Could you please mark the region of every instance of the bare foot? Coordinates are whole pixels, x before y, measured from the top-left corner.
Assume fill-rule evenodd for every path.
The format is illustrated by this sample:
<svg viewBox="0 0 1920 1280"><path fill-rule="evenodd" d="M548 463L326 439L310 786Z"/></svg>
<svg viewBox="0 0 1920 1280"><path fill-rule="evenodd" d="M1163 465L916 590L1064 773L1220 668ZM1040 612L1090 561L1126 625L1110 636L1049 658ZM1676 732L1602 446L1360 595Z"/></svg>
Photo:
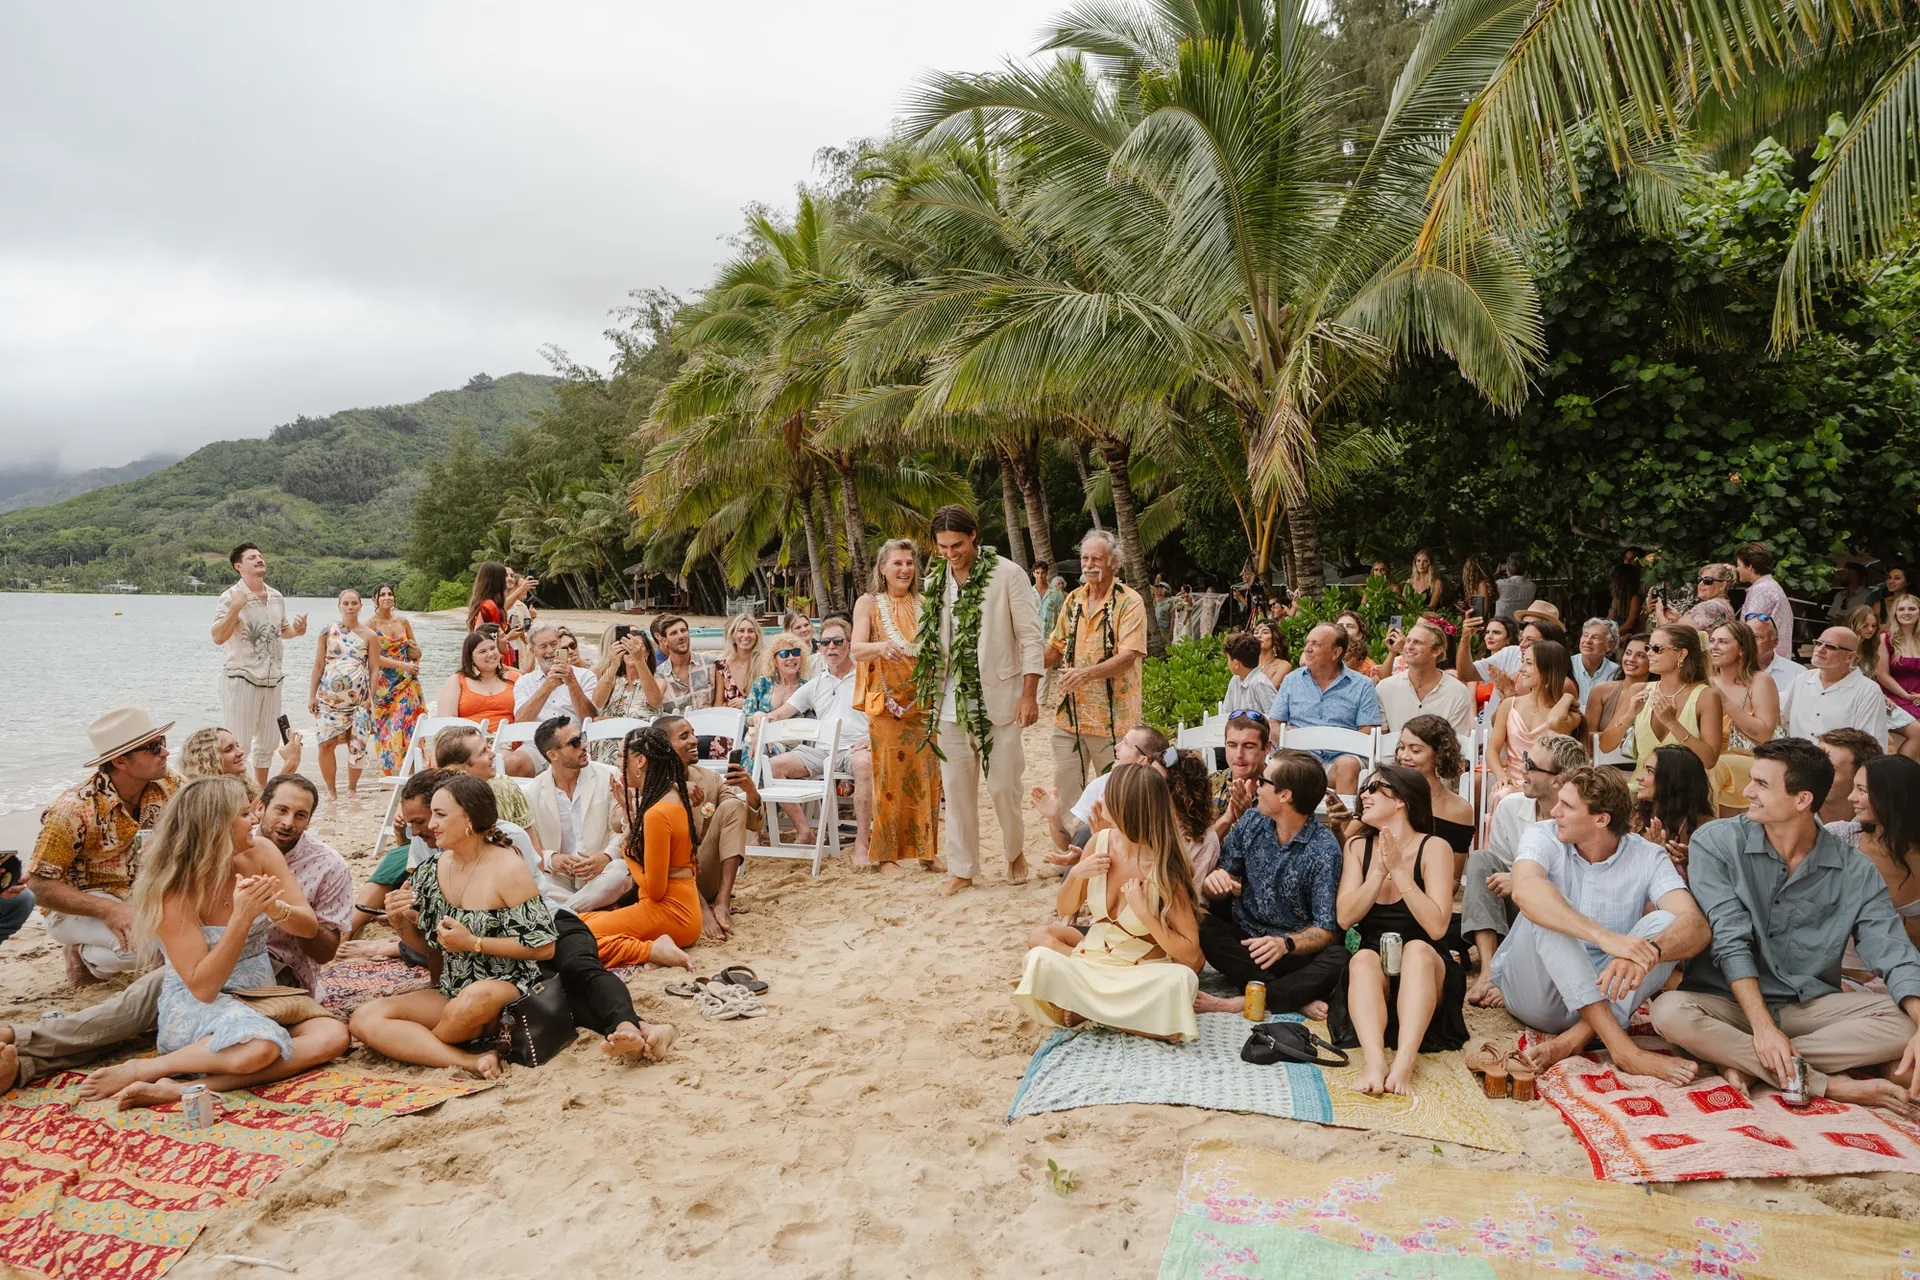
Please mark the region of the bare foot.
<svg viewBox="0 0 1920 1280"><path fill-rule="evenodd" d="M921 860L920 865L923 870L930 873L942 874L946 873L948 869L944 860L938 858Z"/></svg>
<svg viewBox="0 0 1920 1280"><path fill-rule="evenodd" d="M971 886L971 879L954 876L950 878L936 890L942 896L951 896Z"/></svg>
<svg viewBox="0 0 1920 1280"><path fill-rule="evenodd" d="M63 956L68 984L74 987L82 987L98 983L103 980L93 974L83 961L78 945L69 945L63 948Z"/></svg>
<svg viewBox="0 0 1920 1280"><path fill-rule="evenodd" d="M1880 1078L1861 1079L1842 1074L1829 1075L1825 1096L1833 1101L1886 1109L1904 1118L1912 1118L1920 1113L1909 1098L1906 1090L1891 1080Z"/></svg>
<svg viewBox="0 0 1920 1280"><path fill-rule="evenodd" d="M897 861L884 861L878 864L879 874L885 877L896 877L902 873Z"/></svg>
<svg viewBox="0 0 1920 1280"><path fill-rule="evenodd" d="M1467 992L1465 998L1467 1004L1487 1008L1505 1008L1504 996L1488 977L1483 976Z"/></svg>
<svg viewBox="0 0 1920 1280"><path fill-rule="evenodd" d="M363 939L347 941L341 944L337 952L337 957L345 959L378 959L399 957L399 943L397 939Z"/></svg>
<svg viewBox="0 0 1920 1280"><path fill-rule="evenodd" d="M487 1080L497 1079L502 1072L498 1053L490 1051L477 1056L466 1069L471 1074Z"/></svg>
<svg viewBox="0 0 1920 1280"><path fill-rule="evenodd" d="M703 902L701 910L702 916L702 939L709 942L718 942L726 940L728 932L718 919L714 909ZM656 954L659 948L656 942Z"/></svg>
<svg viewBox="0 0 1920 1280"><path fill-rule="evenodd" d="M11 1042L0 1044L0 1095L4 1095L14 1087L19 1075L18 1051Z"/></svg>
<svg viewBox="0 0 1920 1280"><path fill-rule="evenodd" d="M1556 1036L1534 1041L1517 1054L1538 1076L1559 1062L1585 1049L1592 1039L1590 1032L1584 1023L1577 1023L1574 1027Z"/></svg>
<svg viewBox="0 0 1920 1280"><path fill-rule="evenodd" d="M1195 1013L1223 1012L1228 1013L1244 1013L1244 996L1220 997L1203 991L1196 994L1194 1006Z"/></svg>
<svg viewBox="0 0 1920 1280"><path fill-rule="evenodd" d="M165 1078L165 1070L155 1068L156 1059L147 1058L119 1063L90 1072L80 1086L80 1095L83 1099L96 1100L115 1096L129 1085L149 1082Z"/></svg>
<svg viewBox="0 0 1920 1280"><path fill-rule="evenodd" d="M1010 861L1008 865L1008 883L1014 885L1022 885L1027 884L1030 878L1024 853Z"/></svg>
<svg viewBox="0 0 1920 1280"><path fill-rule="evenodd" d="M1753 1080L1742 1070L1732 1067L1723 1067L1720 1073L1730 1087L1743 1097L1750 1097Z"/></svg>
<svg viewBox="0 0 1920 1280"><path fill-rule="evenodd" d="M1313 1000L1302 1006L1299 1012L1310 1021L1325 1021L1330 1011L1328 1002L1324 1000Z"/></svg>
<svg viewBox="0 0 1920 1280"><path fill-rule="evenodd" d="M645 1024L638 1028L631 1024L622 1024L607 1037L602 1050L608 1057L658 1062L677 1035L676 1029L667 1024Z"/></svg>
<svg viewBox="0 0 1920 1280"><path fill-rule="evenodd" d="M1071 1028L1080 1025L1086 1020L1083 1016L1069 1010L1062 1010L1062 1023L1064 1027Z"/></svg>
<svg viewBox="0 0 1920 1280"><path fill-rule="evenodd" d="M113 1095L116 1109L124 1111L179 1102L186 1086L181 1082L167 1077L156 1081L138 1082L126 1086Z"/></svg>
<svg viewBox="0 0 1920 1280"><path fill-rule="evenodd" d="M1685 1058L1653 1053L1636 1047L1630 1050L1624 1049L1613 1055L1614 1066L1620 1071L1633 1075L1652 1077L1677 1086L1683 1086L1695 1079L1699 1072L1697 1064Z"/></svg>
<svg viewBox="0 0 1920 1280"><path fill-rule="evenodd" d="M1369 1066L1354 1084L1350 1086L1351 1091L1362 1094L1377 1095L1387 1091L1387 1074L1381 1067Z"/></svg>
<svg viewBox="0 0 1920 1280"><path fill-rule="evenodd" d="M1397 1095L1412 1097L1414 1093L1411 1083L1412 1077L1417 1069L1417 1055L1406 1054L1400 1056L1404 1061L1397 1059L1393 1068L1385 1078L1385 1091Z"/></svg>
<svg viewBox="0 0 1920 1280"><path fill-rule="evenodd" d="M675 944L672 939L664 935L652 941L648 963L656 965L693 969L692 961L685 951Z"/></svg>

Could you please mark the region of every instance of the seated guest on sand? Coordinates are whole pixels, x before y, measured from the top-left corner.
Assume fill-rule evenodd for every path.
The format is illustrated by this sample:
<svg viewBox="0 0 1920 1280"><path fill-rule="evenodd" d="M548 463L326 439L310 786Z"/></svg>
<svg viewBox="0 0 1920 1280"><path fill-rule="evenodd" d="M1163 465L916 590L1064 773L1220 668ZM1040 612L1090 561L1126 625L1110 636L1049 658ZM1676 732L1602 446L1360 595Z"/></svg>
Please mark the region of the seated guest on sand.
<svg viewBox="0 0 1920 1280"><path fill-rule="evenodd" d="M145 711L127 706L108 713L88 725L95 758L88 763L90 777L58 797L46 811L29 867L29 886L44 916L48 937L64 947L68 982L79 986L106 975L131 972L139 966L132 939L136 836L155 825L181 780L168 769L167 724L155 725Z"/></svg>
<svg viewBox="0 0 1920 1280"><path fill-rule="evenodd" d="M1254 710L1264 713L1276 697L1276 689L1260 668L1260 641L1253 635L1243 632L1229 636L1223 645L1230 676L1222 706L1223 711Z"/></svg>
<svg viewBox="0 0 1920 1280"><path fill-rule="evenodd" d="M588 760L582 729L570 717L562 716L543 721L533 743L550 767L535 778L527 803L537 850L541 851L540 889L549 902L580 914L610 906L633 886L623 859L617 857L622 827L623 793L612 768Z"/></svg>
<svg viewBox="0 0 1920 1280"><path fill-rule="evenodd" d="M1048 862L1056 866L1069 866L1075 861L1093 833L1095 806L1101 802L1111 774L1110 770L1093 778L1083 789L1071 809L1062 814L1059 793L1055 788L1037 785L1030 791L1030 800L1042 817L1056 851L1048 856ZM1115 763L1146 764L1165 774L1172 756L1171 744L1164 734L1148 725L1137 725L1114 743Z"/></svg>
<svg viewBox="0 0 1920 1280"><path fill-rule="evenodd" d="M1419 1053L1457 1050L1468 1037L1462 1009L1467 978L1460 962L1443 943L1451 925L1455 861L1449 845L1434 833L1428 782L1414 770L1398 765L1379 765L1358 794L1363 834L1347 842L1337 900L1338 925L1357 932L1360 942L1329 1002L1329 1033L1336 1047L1362 1049L1365 1068L1353 1088L1360 1093L1410 1094ZM1398 973L1387 973L1380 950L1381 935L1391 932L1403 939ZM1386 1044L1391 1037L1396 1047L1392 1070L1387 1069Z"/></svg>
<svg viewBox="0 0 1920 1280"><path fill-rule="evenodd" d="M432 742L432 765L476 778L486 783L494 793L496 810L503 819L523 828L530 827L531 817L526 795L512 779L499 773L491 739L479 730L467 725L454 725L436 732ZM536 837L536 849L544 847Z"/></svg>
<svg viewBox="0 0 1920 1280"><path fill-rule="evenodd" d="M245 779L251 776L244 747L232 733L220 726L197 730L187 738L182 747L178 763L181 777L186 780L225 775ZM297 772L302 751L302 735L294 730L286 743L273 753L273 771L276 775Z"/></svg>
<svg viewBox="0 0 1920 1280"><path fill-rule="evenodd" d="M1179 751L1164 771L1174 808L1176 823L1189 859L1196 885L1218 865L1220 843L1215 829L1210 776L1205 762L1197 751Z"/></svg>
<svg viewBox="0 0 1920 1280"><path fill-rule="evenodd" d="M1684 881L1692 834L1703 825L1719 818L1708 776L1696 755L1684 747L1671 744L1658 748L1646 758L1635 778L1636 802L1630 829L1667 851Z"/></svg>
<svg viewBox="0 0 1920 1280"><path fill-rule="evenodd" d="M492 732L513 720L514 683L522 676L518 670L504 664L498 639L493 632L475 631L465 638L456 672L444 684L437 698L435 713L439 717L471 719Z"/></svg>
<svg viewBox="0 0 1920 1280"><path fill-rule="evenodd" d="M652 726L665 734L687 769L688 796L690 800L697 886L702 905L702 937L720 941L732 936L732 912L746 909L733 903L733 886L744 859L748 832L764 831L765 818L762 800L747 769L728 761L724 775L700 761L697 736L690 722L680 716L663 716Z"/></svg>
<svg viewBox="0 0 1920 1280"><path fill-rule="evenodd" d="M790 632L782 632L770 642L772 668L755 679L743 709L749 717L767 715L782 708L810 677L806 673L814 658L801 640Z"/></svg>
<svg viewBox="0 0 1920 1280"><path fill-rule="evenodd" d="M482 780L452 775L432 794L429 828L438 854L413 867L411 888L396 889L386 899L387 918L406 944L427 957L437 984L433 988L375 1000L359 1008L350 1019L353 1035L370 1048L402 1063L458 1067L483 1078L498 1077L500 1066L497 1052L472 1053L460 1047L497 1029L501 1010L541 980L540 962L554 958L556 935L553 917L529 869L500 827L493 792Z"/></svg>
<svg viewBox="0 0 1920 1280"><path fill-rule="evenodd" d="M348 1048L347 1028L308 998L306 1011L288 1014L285 1027L235 995L276 986L267 935L271 927L297 937L311 937L321 928L297 881L272 843L254 836L249 783L223 776L187 783L169 803L155 831L134 896L134 932L143 960L162 959L166 970L158 997L157 1055L103 1068L88 1077L93 1096L112 1096L122 1109L178 1101L190 1075L215 1092L283 1079L341 1056Z"/></svg>
<svg viewBox="0 0 1920 1280"><path fill-rule="evenodd" d="M1920 945L1920 763L1901 756L1879 757L1855 772L1849 798L1858 834L1856 848L1872 862L1887 885L1895 911L1910 940Z"/></svg>
<svg viewBox="0 0 1920 1280"><path fill-rule="evenodd" d="M1847 627L1828 627L1816 642L1812 659L1813 668L1800 677L1789 700L1788 737L1813 740L1831 729L1848 728L1860 730L1879 743L1887 743L1889 735L1887 704L1883 689L1856 668L1859 638Z"/></svg>
<svg viewBox="0 0 1920 1280"><path fill-rule="evenodd" d="M594 670L596 718L629 718L649 720L659 714L666 699L664 688L655 673L656 660L652 638L643 628L618 624L609 627L601 639L599 666ZM611 765L617 761L619 742L611 738L595 744L591 754L596 761Z"/></svg>
<svg viewBox="0 0 1920 1280"><path fill-rule="evenodd" d="M1487 847L1469 853L1462 877L1461 933L1477 954L1477 972L1467 994L1467 1003L1484 1007L1499 1007L1503 1001L1490 973L1495 952L1518 913L1512 899L1512 870L1524 835L1530 827L1549 818L1557 798L1561 778L1590 763L1586 749L1570 736L1546 733L1528 749L1527 779L1523 789L1502 799L1489 822Z"/></svg>
<svg viewBox="0 0 1920 1280"><path fill-rule="evenodd" d="M268 931L267 946L278 983L306 988L317 999L325 999L320 966L332 960L351 922L353 897L352 876L345 859L306 831L318 800L316 786L298 775L278 775L268 782L257 834L266 837L281 853L320 925L312 937L297 937L276 926ZM77 1068L156 1028L158 1003L166 968L150 971L101 1003L76 1012L0 1028L0 1094L15 1084L25 1085L42 1076ZM83 1082L81 1097L105 1097Z"/></svg>
<svg viewBox="0 0 1920 1280"><path fill-rule="evenodd" d="M1527 748L1543 733L1573 734L1581 724L1581 717L1574 693L1565 688L1571 676L1568 650L1556 642L1541 639L1525 648L1515 675L1512 696L1503 697L1492 715L1487 748L1488 760L1498 762L1506 781L1495 792L1491 802L1497 805L1506 795L1524 789Z"/></svg>
<svg viewBox="0 0 1920 1280"><path fill-rule="evenodd" d="M1422 714L1408 719L1400 730L1394 753L1394 763L1418 773L1427 782L1434 834L1446 842L1456 855L1464 859L1471 849L1475 830L1474 804L1457 792L1459 780L1470 767L1452 723L1440 715Z"/></svg>
<svg viewBox="0 0 1920 1280"><path fill-rule="evenodd" d="M1737 798L1743 793L1755 744L1773 739L1781 723L1778 693L1771 676L1759 667L1757 643L1749 626L1738 620L1728 620L1706 633L1710 665L1709 682L1720 696L1725 719L1716 790L1723 796L1722 809L1729 816L1744 806Z"/></svg>
<svg viewBox="0 0 1920 1280"><path fill-rule="evenodd" d="M1609 656L1618 648L1620 631L1615 623L1605 618L1589 618L1582 628L1571 670L1578 691L1579 705L1585 707L1595 686L1614 680L1619 676L1622 667Z"/></svg>
<svg viewBox="0 0 1920 1280"><path fill-rule="evenodd" d="M1403 637L1396 633L1389 638L1389 646L1405 658L1405 669L1380 681L1375 689L1386 732L1395 734L1415 716L1436 715L1447 719L1457 736L1471 737L1475 724L1474 695L1462 682L1437 665L1445 652L1445 636L1434 623L1421 619L1410 626Z"/></svg>
<svg viewBox="0 0 1920 1280"><path fill-rule="evenodd" d="M1264 713L1249 711L1229 715L1224 732L1226 769L1210 775L1210 783L1216 815L1213 826L1216 837L1223 842L1227 834L1246 812L1255 807L1260 778L1268 757L1270 741L1270 725Z"/></svg>
<svg viewBox="0 0 1920 1280"><path fill-rule="evenodd" d="M1528 1047L1523 1056L1536 1073L1600 1040L1618 1071L1684 1085L1698 1073L1693 1061L1640 1049L1625 1032L1626 1020L1646 1000L1661 990L1677 964L1697 954L1708 942L1707 924L1665 850L1627 830L1633 801L1626 781L1617 771L1586 766L1562 776L1551 820L1528 827L1513 867L1513 896L1522 916L1493 958L1491 976L1509 1013L1525 1026L1548 1037Z"/></svg>
<svg viewBox="0 0 1920 1280"><path fill-rule="evenodd" d="M602 963L612 967L650 963L691 968L691 961L681 949L698 941L702 926L702 906L693 859L692 810L686 763L665 731L656 726L631 732L623 742L623 778L626 796L626 839L624 854L630 876L639 894L636 903L615 910L586 913L582 918L596 938Z"/></svg>
<svg viewBox="0 0 1920 1280"><path fill-rule="evenodd" d="M1056 911L1063 922L1070 922L1085 905L1093 920L1084 935L1069 923L1049 925L1033 933L1016 1001L1032 1018L1060 1026L1075 1026L1081 1021L1154 1039L1177 1041L1197 1037L1194 1000L1203 959L1198 939L1197 908L1190 864L1178 831L1170 794L1164 779L1142 764L1115 764L1102 806L1111 824L1099 831L1057 891Z"/></svg>
<svg viewBox="0 0 1920 1280"><path fill-rule="evenodd" d="M1654 1001L1653 1024L1662 1038L1720 1071L1742 1093L1757 1079L1778 1087L1791 1076L1794 1056L1805 1059L1809 1095L1881 1107L1910 1115L1920 1084L1920 954L1902 926L1879 870L1818 824L1815 813L1832 785L1832 763L1816 743L1791 737L1758 745L1747 790L1748 814L1709 824L1694 834L1689 861L1691 888L1712 928L1712 947L1688 966L1679 988ZM1888 993L1842 990L1839 970L1850 937L1866 970L1885 979ZM1871 1079L1840 1074L1861 1068L1875 1070Z"/></svg>
<svg viewBox="0 0 1920 1280"><path fill-rule="evenodd" d="M1268 714L1269 721L1288 727L1333 727L1365 732L1381 723L1380 707L1372 680L1345 662L1352 643L1346 630L1324 623L1310 630L1303 648L1303 665L1286 677ZM1339 793L1351 793L1357 784L1361 757L1335 750L1317 750L1313 753L1330 775L1330 785Z"/></svg>
<svg viewBox="0 0 1920 1280"><path fill-rule="evenodd" d="M1681 623L1656 629L1647 650L1651 681L1631 692L1631 719L1625 707L1615 712L1614 720L1597 738L1601 752L1619 749L1630 727L1637 768L1660 745L1678 744L1694 751L1710 774L1719 761L1723 707L1719 693L1708 683L1705 652L1699 633Z"/></svg>
<svg viewBox="0 0 1920 1280"><path fill-rule="evenodd" d="M769 722L804 716L823 721L838 720L841 726L838 751L832 763L826 759L826 747L816 743L796 744L773 759L769 767L776 778L819 778L830 764L834 772L852 775L857 826L851 861L854 866L868 865L867 850L871 832L873 777L867 713L856 705L857 675L850 650L851 625L842 618L829 618L820 625L820 642L825 668L792 696L784 706L766 716ZM796 841L805 844L815 835L800 805L785 810L796 825Z"/></svg>
<svg viewBox="0 0 1920 1280"><path fill-rule="evenodd" d="M1270 758L1257 782L1255 806L1240 817L1222 843L1220 866L1200 886L1211 907L1200 919L1200 942L1208 962L1239 991L1254 980L1266 983L1269 1013L1303 1011L1312 1019L1326 1016L1326 999L1343 979L1348 957L1337 922L1336 903L1341 863L1340 842L1313 817L1326 791L1326 772L1312 754L1284 749ZM1221 998L1202 991L1196 998L1196 1012L1242 1012L1244 995Z"/></svg>
<svg viewBox="0 0 1920 1280"><path fill-rule="evenodd" d="M1620 651L1620 678L1595 685L1586 699L1583 732L1599 736L1609 736L1629 746L1633 720L1639 709L1633 695L1650 679L1649 662L1649 637L1631 635L1623 641ZM1637 766L1627 763L1612 766L1630 772Z"/></svg>
<svg viewBox="0 0 1920 1280"><path fill-rule="evenodd" d="M1279 683L1293 668L1288 656L1286 639L1278 621L1272 618L1263 618L1256 621L1250 631L1260 643L1260 657L1258 665L1262 673L1277 691Z"/></svg>
<svg viewBox="0 0 1920 1280"><path fill-rule="evenodd" d="M1834 767L1834 781L1826 800L1817 813L1818 819L1849 845L1857 845L1859 830L1854 821L1854 807L1851 799L1856 771L1887 754L1884 743L1857 729L1841 728L1822 733L1816 742L1828 756Z"/></svg>

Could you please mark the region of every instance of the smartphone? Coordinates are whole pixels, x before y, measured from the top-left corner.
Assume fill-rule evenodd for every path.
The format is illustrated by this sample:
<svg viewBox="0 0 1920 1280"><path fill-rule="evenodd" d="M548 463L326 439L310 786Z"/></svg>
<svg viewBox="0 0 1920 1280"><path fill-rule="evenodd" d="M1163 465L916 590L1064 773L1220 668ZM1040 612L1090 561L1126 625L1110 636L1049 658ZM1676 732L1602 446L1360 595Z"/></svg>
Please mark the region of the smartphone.
<svg viewBox="0 0 1920 1280"><path fill-rule="evenodd" d="M1487 596L1476 594L1469 597L1469 610L1473 615L1483 618L1487 618Z"/></svg>
<svg viewBox="0 0 1920 1280"><path fill-rule="evenodd" d="M17 851L8 851L0 859L0 891L10 889L21 883L23 876L23 868Z"/></svg>
<svg viewBox="0 0 1920 1280"><path fill-rule="evenodd" d="M737 746L727 753L726 760L729 769L738 768L744 770L745 766L745 746Z"/></svg>
<svg viewBox="0 0 1920 1280"><path fill-rule="evenodd" d="M1389 630L1403 630L1403 615L1392 615L1389 620Z"/></svg>
<svg viewBox="0 0 1920 1280"><path fill-rule="evenodd" d="M290 741L290 719L285 713L277 717L277 725L283 746Z"/></svg>
<svg viewBox="0 0 1920 1280"><path fill-rule="evenodd" d="M613 629L613 639L617 643L626 639L635 632L636 628L628 624L616 624Z"/></svg>

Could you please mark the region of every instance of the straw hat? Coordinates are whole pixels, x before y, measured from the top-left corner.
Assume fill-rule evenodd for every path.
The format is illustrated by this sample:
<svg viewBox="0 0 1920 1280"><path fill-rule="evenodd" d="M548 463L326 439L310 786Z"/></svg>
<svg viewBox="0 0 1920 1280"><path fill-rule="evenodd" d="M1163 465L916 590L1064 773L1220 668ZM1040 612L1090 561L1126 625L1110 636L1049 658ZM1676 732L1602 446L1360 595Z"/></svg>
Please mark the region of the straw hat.
<svg viewBox="0 0 1920 1280"><path fill-rule="evenodd" d="M1515 614L1517 620L1523 623L1530 620L1546 620L1559 624L1562 618L1557 607L1552 602L1537 598L1526 608Z"/></svg>
<svg viewBox="0 0 1920 1280"><path fill-rule="evenodd" d="M174 722L156 725L145 710L137 707L122 707L104 714L89 725L88 732L93 747L98 754L86 766L95 767L164 735Z"/></svg>

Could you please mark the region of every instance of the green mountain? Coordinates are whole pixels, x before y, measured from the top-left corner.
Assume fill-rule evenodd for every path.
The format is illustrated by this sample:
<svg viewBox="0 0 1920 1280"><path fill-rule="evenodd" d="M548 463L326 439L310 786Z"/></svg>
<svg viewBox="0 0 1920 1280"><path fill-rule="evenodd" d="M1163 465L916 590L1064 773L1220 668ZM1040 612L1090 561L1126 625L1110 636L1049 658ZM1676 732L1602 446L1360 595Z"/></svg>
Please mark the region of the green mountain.
<svg viewBox="0 0 1920 1280"><path fill-rule="evenodd" d="M347 585L370 586L373 578L396 573L408 540L412 508L426 462L446 455L456 437L470 430L492 451L501 448L513 428L532 424L535 413L554 407L554 377L520 373L494 379L479 374L462 389L438 392L412 404L345 410L322 418L300 417L263 437L216 442L159 471L54 503L0 514L0 586L90 588L125 579L149 591L190 592L196 576L215 589L228 582L227 551L241 541L256 541L268 555L274 583L286 593L329 592Z"/></svg>
<svg viewBox="0 0 1920 1280"><path fill-rule="evenodd" d="M102 487L134 480L171 465L179 460L179 455L156 453L116 467L97 468L75 473L63 473L52 467L17 468L13 474L0 479L0 513L50 504Z"/></svg>

